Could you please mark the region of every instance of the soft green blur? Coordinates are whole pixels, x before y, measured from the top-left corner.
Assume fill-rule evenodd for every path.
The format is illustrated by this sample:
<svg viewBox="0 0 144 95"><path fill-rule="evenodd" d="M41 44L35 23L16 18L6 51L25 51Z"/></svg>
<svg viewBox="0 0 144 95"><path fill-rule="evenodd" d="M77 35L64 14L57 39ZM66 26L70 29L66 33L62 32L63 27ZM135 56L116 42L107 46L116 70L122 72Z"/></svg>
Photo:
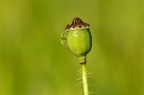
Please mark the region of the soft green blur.
<svg viewBox="0 0 144 95"><path fill-rule="evenodd" d="M80 17L84 21L91 25L91 29L93 41L93 46L91 51L87 57L87 68L90 74L89 81L89 86L91 95L144 95L144 0L0 0L0 95L82 95L82 91L80 81L76 79L80 78L80 66L76 57L63 47L60 43L60 35L64 30L65 26L75 17Z"/></svg>

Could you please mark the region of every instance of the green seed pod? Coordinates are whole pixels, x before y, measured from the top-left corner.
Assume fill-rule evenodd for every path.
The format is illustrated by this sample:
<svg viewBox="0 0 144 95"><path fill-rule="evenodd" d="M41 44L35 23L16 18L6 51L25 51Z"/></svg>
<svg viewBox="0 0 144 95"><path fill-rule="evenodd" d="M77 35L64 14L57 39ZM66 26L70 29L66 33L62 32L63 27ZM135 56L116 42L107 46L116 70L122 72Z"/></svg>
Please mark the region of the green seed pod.
<svg viewBox="0 0 144 95"><path fill-rule="evenodd" d="M70 51L79 58L81 64L82 63L86 63L86 58L87 52L88 54L91 49L92 45L92 39L90 29L89 30L90 25L86 23L83 22L80 18L76 17L77 18L74 18L71 24L66 26L65 30L66 31L62 34L65 35L60 38L64 38L66 39L62 42L66 42L65 43Z"/></svg>

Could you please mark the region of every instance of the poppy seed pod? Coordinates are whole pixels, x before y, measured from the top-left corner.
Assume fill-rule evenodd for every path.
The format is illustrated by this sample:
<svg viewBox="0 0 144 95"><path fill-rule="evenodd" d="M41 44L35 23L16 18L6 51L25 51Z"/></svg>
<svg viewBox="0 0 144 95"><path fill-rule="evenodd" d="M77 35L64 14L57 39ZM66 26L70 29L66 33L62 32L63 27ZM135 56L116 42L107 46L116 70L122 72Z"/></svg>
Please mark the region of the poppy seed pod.
<svg viewBox="0 0 144 95"><path fill-rule="evenodd" d="M65 29L65 31L62 36L61 38L65 38L65 43L70 51L79 58L80 63L86 63L86 58L87 52L88 54L91 49L92 45L92 39L90 29L89 30L90 25L82 21L80 18L76 17L76 19L75 17L70 25L68 24Z"/></svg>

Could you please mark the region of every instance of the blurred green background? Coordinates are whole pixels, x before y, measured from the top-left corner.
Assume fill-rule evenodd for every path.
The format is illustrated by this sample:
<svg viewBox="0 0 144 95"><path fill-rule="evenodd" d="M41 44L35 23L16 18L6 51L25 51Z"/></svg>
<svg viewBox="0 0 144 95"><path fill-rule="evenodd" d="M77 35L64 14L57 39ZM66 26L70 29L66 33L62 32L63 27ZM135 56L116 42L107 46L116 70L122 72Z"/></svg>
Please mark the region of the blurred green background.
<svg viewBox="0 0 144 95"><path fill-rule="evenodd" d="M91 94L89 95L144 95L144 0L0 0L0 95L83 95L82 93L81 84L79 84L80 80L75 80L80 78L79 70L80 68L77 58L65 49L63 47L60 43L60 34L63 32L66 25L71 22L74 17L80 17L84 21L91 25L91 29L93 40L93 46L91 51L87 57L88 62L87 65L88 72L92 73L89 79L89 86Z"/></svg>

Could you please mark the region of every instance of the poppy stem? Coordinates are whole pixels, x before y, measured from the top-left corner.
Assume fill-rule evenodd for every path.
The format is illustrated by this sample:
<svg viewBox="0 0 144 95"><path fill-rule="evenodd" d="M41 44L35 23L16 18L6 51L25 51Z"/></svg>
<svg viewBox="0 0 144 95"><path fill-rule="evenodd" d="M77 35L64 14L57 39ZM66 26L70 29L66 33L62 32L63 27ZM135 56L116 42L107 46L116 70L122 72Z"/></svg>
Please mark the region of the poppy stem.
<svg viewBox="0 0 144 95"><path fill-rule="evenodd" d="M86 67L86 63L82 63L84 64L81 64L82 72L82 79L83 89L84 95L89 95L88 87L87 74Z"/></svg>

